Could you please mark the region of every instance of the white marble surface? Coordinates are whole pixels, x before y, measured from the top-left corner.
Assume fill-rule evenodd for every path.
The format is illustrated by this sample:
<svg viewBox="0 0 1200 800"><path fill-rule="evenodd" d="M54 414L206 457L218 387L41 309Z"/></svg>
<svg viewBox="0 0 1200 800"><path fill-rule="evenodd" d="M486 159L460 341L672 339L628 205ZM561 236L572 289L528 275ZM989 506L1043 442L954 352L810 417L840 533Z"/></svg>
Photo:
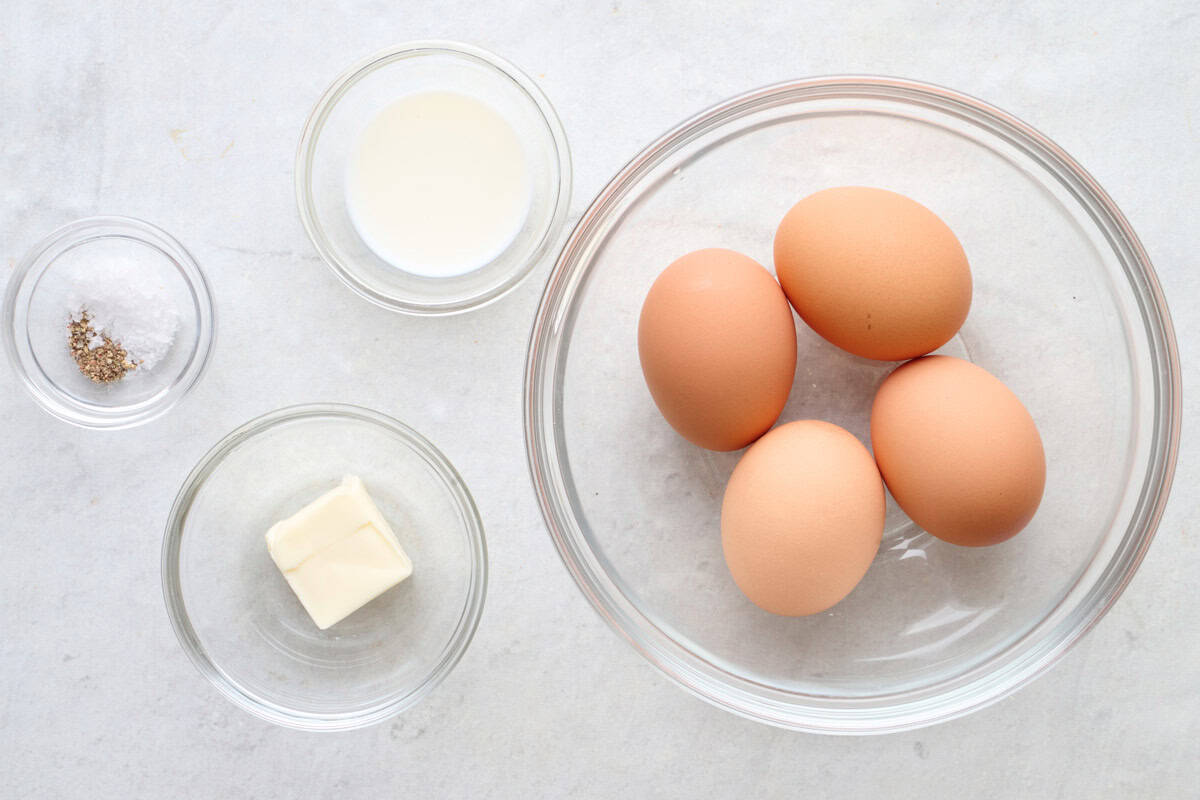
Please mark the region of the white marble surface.
<svg viewBox="0 0 1200 800"><path fill-rule="evenodd" d="M782 78L840 72L896 74L954 86L1014 112L1052 136L1091 170L1127 213L1157 266L1175 316L1187 385L1200 355L1196 228L1200 212L1200 17L1192 0L1084 5L961 3L660 3L238 3L222 0L190 4L8 0L0 12L0 281L31 243L58 224L97 212L141 216L175 233L207 268L217 298L221 332L210 373L176 413L133 432L101 433L78 430L44 416L8 373L0 373L0 530L0 797L378 797L671 796L1108 797L1194 797L1200 782L1200 615L1196 601L1200 462L1187 434L1198 406L1185 399L1185 439L1172 501L1148 559L1114 610L1053 671L1010 699L960 721L912 733L861 740L784 733L722 713L669 684L603 625L562 569L536 509L523 458L520 393L526 335L549 264L513 296L477 314L442 320L409 319L375 309L343 288L312 252L296 217L291 164L299 128L316 96L344 65L383 46L412 38L445 37L474 42L507 56L535 76L558 107L574 148L576 182L573 218L622 162L669 125L727 95ZM189 467L214 440L249 417L282 405L316 399L355 401L407 420L441 446L471 485L488 528L493 578L479 635L458 669L422 704L392 723L340 736L296 733L259 722L223 701L187 662L170 629L159 589L159 542L170 500Z"/></svg>

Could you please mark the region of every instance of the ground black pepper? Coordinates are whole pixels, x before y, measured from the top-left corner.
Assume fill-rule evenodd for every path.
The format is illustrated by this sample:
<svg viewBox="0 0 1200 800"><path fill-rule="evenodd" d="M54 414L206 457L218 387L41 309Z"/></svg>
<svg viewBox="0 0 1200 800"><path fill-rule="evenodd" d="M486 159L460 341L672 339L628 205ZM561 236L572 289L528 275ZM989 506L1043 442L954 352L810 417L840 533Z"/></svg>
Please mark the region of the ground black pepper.
<svg viewBox="0 0 1200 800"><path fill-rule="evenodd" d="M68 323L69 345L72 356L77 364L81 373L96 383L110 383L121 379L128 372L136 368L136 364L129 359L127 351L108 337L97 334L86 311L81 311L77 318L72 318ZM91 346L98 338L102 342L96 346Z"/></svg>

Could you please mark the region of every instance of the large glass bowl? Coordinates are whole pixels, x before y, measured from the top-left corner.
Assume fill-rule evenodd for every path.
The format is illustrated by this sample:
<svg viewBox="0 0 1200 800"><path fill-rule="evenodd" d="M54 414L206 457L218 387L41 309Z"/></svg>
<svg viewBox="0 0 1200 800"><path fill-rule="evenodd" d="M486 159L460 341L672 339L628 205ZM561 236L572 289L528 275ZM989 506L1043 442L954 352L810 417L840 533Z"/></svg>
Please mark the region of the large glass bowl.
<svg viewBox="0 0 1200 800"><path fill-rule="evenodd" d="M957 92L904 80L848 77L794 81L751 91L690 118L647 147L610 182L579 221L548 281L529 345L525 406L529 463L539 503L565 565L597 611L646 658L676 682L719 707L782 727L825 733L870 733L915 728L967 713L1005 696L1049 667L1104 614L1127 584L1149 545L1167 498L1177 452L1180 418L1179 364L1171 322L1152 267L1125 218L1091 177L1054 143L1011 115ZM1049 464L1045 498L1030 528L1004 545L973 550L942 543L916 528L891 501L883 544L865 579L848 598L820 616L784 619L759 610L741 595L724 566L718 517L725 483L740 454L706 452L679 438L659 415L642 380L635 341L639 309L652 280L675 257L701 247L729 247L771 266L774 228L792 203L821 188L849 184L880 186L909 195L938 213L959 236L972 265L975 287L970 318L945 351L969 358L995 374L1021 397L1040 427ZM798 321L798 369L783 421L813 417L839 423L868 443L868 410L876 386L895 365L856 358L831 346Z"/></svg>

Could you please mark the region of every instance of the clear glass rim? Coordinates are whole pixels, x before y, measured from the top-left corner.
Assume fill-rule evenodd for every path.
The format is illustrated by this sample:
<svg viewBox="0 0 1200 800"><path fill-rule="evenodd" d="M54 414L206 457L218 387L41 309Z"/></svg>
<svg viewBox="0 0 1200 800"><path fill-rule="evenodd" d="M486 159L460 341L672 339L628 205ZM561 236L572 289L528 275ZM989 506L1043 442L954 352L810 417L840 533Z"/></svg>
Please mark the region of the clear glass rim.
<svg viewBox="0 0 1200 800"><path fill-rule="evenodd" d="M1043 134L1012 115L975 98L947 88L901 78L849 75L792 80L759 88L717 104L674 127L639 153L602 189L572 231L548 279L529 338L524 389L524 421L528 466L542 515L561 558L574 581L603 619L667 677L706 701L737 714L788 729L831 734L885 733L919 728L968 714L1007 696L1048 669L1106 613L1130 581L1151 542L1166 504L1178 454L1182 404L1180 366L1172 322L1157 277L1137 236L1110 197L1075 160ZM780 104L829 98L902 101L952 115L1003 139L1042 166L1085 208L1117 254L1141 312L1150 355L1154 414L1149 461L1130 524L1100 577L1063 621L1017 652L1015 644L944 685L865 698L833 698L804 695L805 704L794 702L798 695L755 684L740 676L733 676L680 644L657 626L622 594L582 535L558 467L559 448L553 410L560 404L566 331L585 269L581 255L608 213L642 177L685 144L733 119Z"/></svg>
<svg viewBox="0 0 1200 800"><path fill-rule="evenodd" d="M359 61L340 74L320 97L306 121L298 146L294 170L296 199L303 227L321 258L351 290L379 306L410 315L433 316L452 315L480 308L494 302L515 289L558 242L568 214L572 187L572 171L570 149L564 128L550 100L536 83L517 66L489 51L469 44L447 40L420 40L389 47ZM535 249L521 265L495 284L467 298L457 301L435 302L409 300L384 293L362 279L336 253L319 221L312 192L312 167L316 146L328 117L341 98L359 81L376 70L405 58L433 54L454 55L479 63L511 81L539 111L554 144L557 168L557 187L553 211L548 217Z"/></svg>
<svg viewBox="0 0 1200 800"><path fill-rule="evenodd" d="M373 725L397 715L427 696L453 669L465 653L477 630L487 592L488 566L486 539L478 509L462 478L442 452L414 429L384 414L354 405L334 403L313 403L280 408L250 420L227 434L202 457L185 479L173 503L166 524L161 554L161 578L163 595L171 625L183 649L195 667L230 701L258 718L289 728L316 731L352 730ZM407 692L367 707L345 712L317 713L298 711L267 700L246 689L211 659L189 619L181 586L179 560L183 529L193 501L208 477L219 467L225 456L248 440L282 424L307 418L332 417L374 424L401 438L432 467L451 493L467 524L471 562L470 586L454 632L428 674Z"/></svg>
<svg viewBox="0 0 1200 800"><path fill-rule="evenodd" d="M126 216L105 215L83 218L57 228L33 246L16 266L5 291L3 341L10 363L22 384L44 410L59 419L84 428L103 429L123 429L143 424L159 417L175 406L202 377L208 365L216 333L216 315L209 285L197 261L183 245L166 231L146 221ZM107 407L80 402L58 388L34 355L28 329L28 307L37 283L53 261L53 256L92 240L108 237L127 238L154 248L174 263L188 286L197 314L195 339L186 366L167 389L146 400L122 406Z"/></svg>

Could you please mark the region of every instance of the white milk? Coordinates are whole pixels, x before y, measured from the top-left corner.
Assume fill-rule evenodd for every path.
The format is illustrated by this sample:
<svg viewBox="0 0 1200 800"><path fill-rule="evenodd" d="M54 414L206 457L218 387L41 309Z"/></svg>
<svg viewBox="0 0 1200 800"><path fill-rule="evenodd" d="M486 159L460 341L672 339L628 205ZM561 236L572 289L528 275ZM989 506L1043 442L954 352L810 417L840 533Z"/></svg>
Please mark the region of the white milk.
<svg viewBox="0 0 1200 800"><path fill-rule="evenodd" d="M510 244L524 223L530 207L531 181L524 149L511 125L489 106L467 95L445 91L432 91L405 96L383 109L362 131L350 156L347 175L347 200L350 217L364 242L385 261L407 272L429 277L447 277L466 273L493 260Z"/></svg>

